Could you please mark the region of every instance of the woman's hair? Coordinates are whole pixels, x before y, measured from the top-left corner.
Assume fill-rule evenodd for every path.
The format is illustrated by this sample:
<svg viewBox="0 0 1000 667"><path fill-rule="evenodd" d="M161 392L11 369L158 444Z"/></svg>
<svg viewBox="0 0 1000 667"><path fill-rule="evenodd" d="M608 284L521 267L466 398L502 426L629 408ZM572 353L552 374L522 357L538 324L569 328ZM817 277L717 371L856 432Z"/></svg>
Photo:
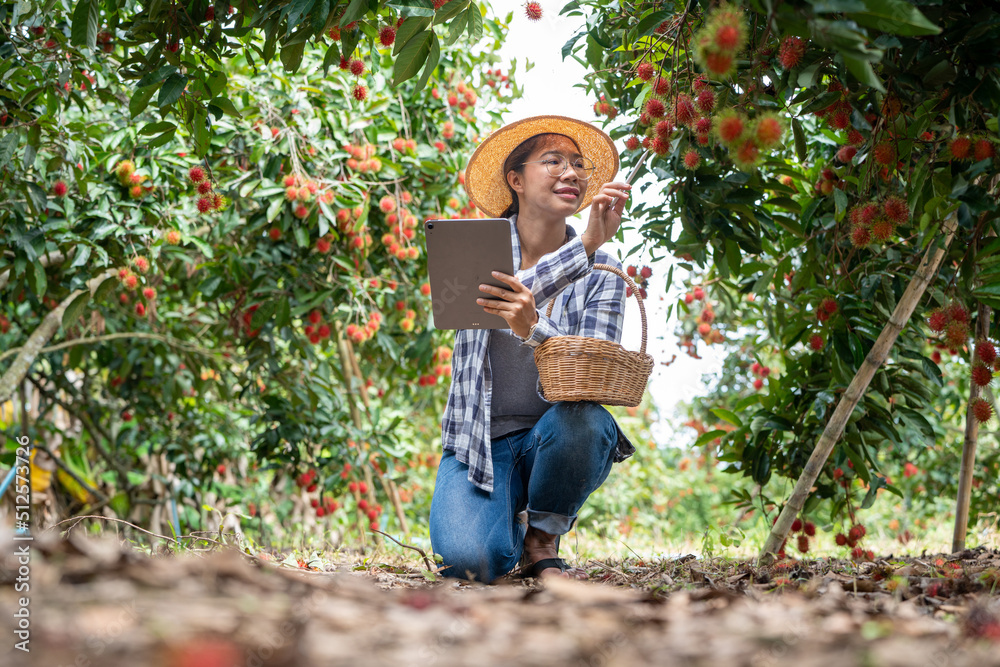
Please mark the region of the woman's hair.
<svg viewBox="0 0 1000 667"><path fill-rule="evenodd" d="M564 135L556 133L541 133L528 138L512 150L504 162L503 169L504 180L512 198L512 202L499 217L507 218L518 212L519 204L517 194L506 179L508 172L512 170L523 176L524 170L523 164L536 149L550 138L555 137L563 137L571 139L579 152L579 147L573 139Z"/></svg>

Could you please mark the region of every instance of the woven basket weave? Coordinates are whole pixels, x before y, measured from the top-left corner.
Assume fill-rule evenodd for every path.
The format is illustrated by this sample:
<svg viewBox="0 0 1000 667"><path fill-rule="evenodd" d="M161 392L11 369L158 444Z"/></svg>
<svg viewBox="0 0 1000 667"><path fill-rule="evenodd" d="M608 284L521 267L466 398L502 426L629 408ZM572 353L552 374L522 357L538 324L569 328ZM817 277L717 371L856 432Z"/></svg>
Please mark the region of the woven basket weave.
<svg viewBox="0 0 1000 667"><path fill-rule="evenodd" d="M619 344L611 341L579 336L557 336L549 338L535 349L534 358L539 374L543 394L547 401L592 401L605 405L636 406L640 403L654 363L653 358L645 352L647 340L647 324L642 298L633 281L621 270L605 264L595 264L593 268L615 273L626 281L639 303L642 327L641 347L638 352L629 351ZM549 304L546 315L551 316L555 298Z"/></svg>

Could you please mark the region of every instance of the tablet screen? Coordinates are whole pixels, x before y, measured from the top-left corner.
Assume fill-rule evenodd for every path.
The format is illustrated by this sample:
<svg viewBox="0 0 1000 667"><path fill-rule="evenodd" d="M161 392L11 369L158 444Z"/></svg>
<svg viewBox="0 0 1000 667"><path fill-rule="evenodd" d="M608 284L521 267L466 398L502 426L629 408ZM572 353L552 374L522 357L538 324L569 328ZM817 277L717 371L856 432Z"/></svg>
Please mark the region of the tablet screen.
<svg viewBox="0 0 1000 667"><path fill-rule="evenodd" d="M490 284L502 287L509 287L492 276L492 270L514 275L510 220L503 218L489 219L457 219L427 220L424 224L434 327L438 329L507 329L510 325L499 315L486 313L476 300L481 297L493 298L478 289L480 284Z"/></svg>

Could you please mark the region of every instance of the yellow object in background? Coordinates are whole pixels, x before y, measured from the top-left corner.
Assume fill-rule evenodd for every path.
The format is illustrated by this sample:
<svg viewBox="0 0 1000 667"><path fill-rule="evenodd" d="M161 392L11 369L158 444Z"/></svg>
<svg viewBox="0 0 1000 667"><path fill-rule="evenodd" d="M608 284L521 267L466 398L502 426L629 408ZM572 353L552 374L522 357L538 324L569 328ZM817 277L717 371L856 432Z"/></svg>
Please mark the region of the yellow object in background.
<svg viewBox="0 0 1000 667"><path fill-rule="evenodd" d="M46 492L50 488L51 482L52 472L34 464L34 459L39 450L33 448L30 455L31 479L31 485L33 494Z"/></svg>
<svg viewBox="0 0 1000 667"><path fill-rule="evenodd" d="M74 498L82 503L86 504L91 502L90 498L91 494L85 489L74 479L62 469L58 469L56 474L60 483L66 491L70 493Z"/></svg>
<svg viewBox="0 0 1000 667"><path fill-rule="evenodd" d="M12 400L9 400L5 403L0 403L0 429L6 429L13 425L15 422L14 404Z"/></svg>

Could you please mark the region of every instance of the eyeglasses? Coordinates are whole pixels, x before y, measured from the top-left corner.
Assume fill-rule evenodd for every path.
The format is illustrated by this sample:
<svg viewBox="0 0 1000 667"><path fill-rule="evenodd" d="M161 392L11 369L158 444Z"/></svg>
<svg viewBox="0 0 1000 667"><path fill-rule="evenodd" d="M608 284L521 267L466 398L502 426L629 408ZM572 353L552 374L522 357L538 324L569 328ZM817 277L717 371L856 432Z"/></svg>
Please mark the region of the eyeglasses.
<svg viewBox="0 0 1000 667"><path fill-rule="evenodd" d="M592 160L583 156L576 156L571 163L564 155L556 154L544 159L522 163L520 164L527 164L539 162L544 164L547 170L550 175L557 178L562 176L570 165L572 165L576 174L580 180L588 180L594 172L595 166Z"/></svg>

